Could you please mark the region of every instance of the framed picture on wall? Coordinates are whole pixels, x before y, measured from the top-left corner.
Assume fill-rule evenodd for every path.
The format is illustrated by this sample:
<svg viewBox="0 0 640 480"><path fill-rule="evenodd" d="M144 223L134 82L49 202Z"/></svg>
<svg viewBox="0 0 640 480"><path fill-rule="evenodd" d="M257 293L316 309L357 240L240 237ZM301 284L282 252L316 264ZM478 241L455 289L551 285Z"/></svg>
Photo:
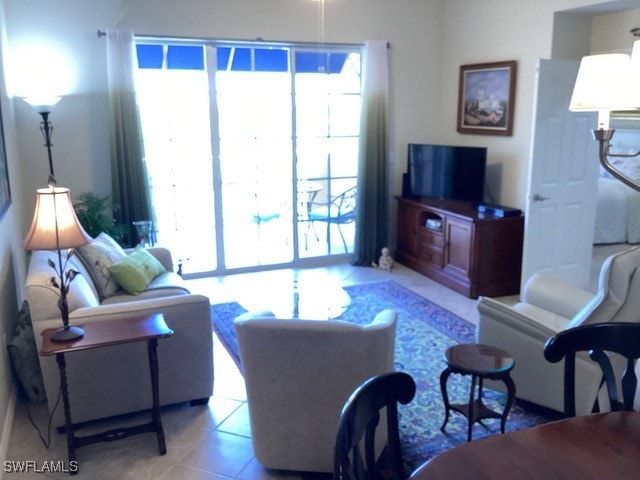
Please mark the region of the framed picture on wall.
<svg viewBox="0 0 640 480"><path fill-rule="evenodd" d="M5 146L2 120L1 105L0 106L0 219L3 217L11 203L11 198L9 181L8 170L8 163Z"/></svg>
<svg viewBox="0 0 640 480"><path fill-rule="evenodd" d="M460 67L457 124L457 131L461 133L511 136L513 131L513 121L517 64L516 60L500 62L464 65Z"/></svg>

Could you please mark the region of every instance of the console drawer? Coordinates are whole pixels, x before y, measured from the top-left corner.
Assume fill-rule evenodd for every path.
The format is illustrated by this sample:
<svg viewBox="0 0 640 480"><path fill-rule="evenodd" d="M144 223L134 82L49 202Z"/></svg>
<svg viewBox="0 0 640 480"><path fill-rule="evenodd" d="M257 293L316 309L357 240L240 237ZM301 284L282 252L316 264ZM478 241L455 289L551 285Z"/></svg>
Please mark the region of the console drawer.
<svg viewBox="0 0 640 480"><path fill-rule="evenodd" d="M419 233L418 237L419 247L423 248L431 246L431 247L442 248L444 244L444 236L442 232L426 228L422 228Z"/></svg>
<svg viewBox="0 0 640 480"><path fill-rule="evenodd" d="M419 258L423 261L439 268L443 268L444 264L444 255L443 250L420 244L419 249Z"/></svg>

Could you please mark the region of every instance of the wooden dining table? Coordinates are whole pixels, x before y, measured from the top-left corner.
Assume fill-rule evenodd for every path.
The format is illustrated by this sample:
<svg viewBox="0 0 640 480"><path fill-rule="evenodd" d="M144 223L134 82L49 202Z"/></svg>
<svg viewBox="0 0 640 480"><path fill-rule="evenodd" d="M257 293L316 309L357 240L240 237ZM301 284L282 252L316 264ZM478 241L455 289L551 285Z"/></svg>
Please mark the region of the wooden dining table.
<svg viewBox="0 0 640 480"><path fill-rule="evenodd" d="M457 446L428 461L411 474L410 480L463 480L507 479L511 480L532 479L552 480L561 479L599 480L606 479L640 479L640 412L614 412L569 418L479 440Z"/></svg>

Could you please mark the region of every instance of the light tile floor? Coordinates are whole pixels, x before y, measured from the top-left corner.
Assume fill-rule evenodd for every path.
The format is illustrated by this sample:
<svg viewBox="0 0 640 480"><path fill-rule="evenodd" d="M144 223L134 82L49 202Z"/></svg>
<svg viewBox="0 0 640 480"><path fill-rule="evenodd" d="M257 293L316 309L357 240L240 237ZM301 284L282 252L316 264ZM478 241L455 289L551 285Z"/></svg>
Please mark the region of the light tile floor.
<svg viewBox="0 0 640 480"><path fill-rule="evenodd" d="M185 404L164 408L162 414L168 453L159 457L155 437L151 434L144 434L117 441L82 447L77 451L80 469L77 479L187 479L296 480L301 477L296 473L265 470L253 457L244 382L235 365L214 335L214 351L215 379L214 394L207 405L192 407ZM209 296L212 303L236 301L248 309L271 309L275 312L291 310L294 283L302 294L307 288L317 292L333 288L337 285L349 285L390 279L441 305L473 323L477 323L476 301L460 295L399 264L392 272L341 264L322 268L299 270L282 270L193 280L189 281L191 291ZM19 404L16 410L6 461L33 460L38 468L42 469L45 462L57 462L67 459L65 437L53 430L51 434L51 447L46 449L28 419L24 405ZM3 479L66 478L65 474L45 474L32 472L19 474L5 472ZM30 406L36 424L46 431L47 408ZM111 420L100 423L99 428L114 428L117 422ZM139 415L132 415L121 421L134 422Z"/></svg>

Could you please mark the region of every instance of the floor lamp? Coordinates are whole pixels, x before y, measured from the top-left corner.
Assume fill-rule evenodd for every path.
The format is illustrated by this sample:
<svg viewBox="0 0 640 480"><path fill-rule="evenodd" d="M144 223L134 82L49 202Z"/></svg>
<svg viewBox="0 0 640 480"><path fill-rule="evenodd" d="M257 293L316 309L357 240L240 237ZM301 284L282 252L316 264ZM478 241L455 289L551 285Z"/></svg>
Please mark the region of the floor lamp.
<svg viewBox="0 0 640 480"><path fill-rule="evenodd" d="M61 97L27 97L23 99L28 103L41 115L42 119L40 129L45 140L45 148L47 149L49 166L49 174L48 185L56 185L51 146L52 148L51 138L53 127L49 117L54 106L60 101Z"/></svg>
<svg viewBox="0 0 640 480"><path fill-rule="evenodd" d="M57 265L50 259L48 263L56 275L50 278L49 285L59 290L58 306L60 310L63 326L51 335L51 339L55 341L68 341L82 337L84 333L83 329L69 325L69 310L67 296L70 284L78 273L72 269L67 269L67 262L74 253L73 249L88 244L92 239L84 230L77 218L71 200L69 189L56 186L51 149L51 133L53 128L48 118L52 108L60 98L29 98L25 100L33 106L42 117L41 130L45 139L45 146L47 150L49 163L49 187L37 190L36 204L33 219L29 230L23 242L23 247L27 250L52 250L57 251ZM63 261L62 249L69 249L66 257Z"/></svg>
<svg viewBox="0 0 640 480"><path fill-rule="evenodd" d="M640 41L635 42L632 56L624 54L604 54L587 56L582 58L573 91L569 107L570 111L598 112L598 128L592 131L595 140L599 142L599 160L604 169L616 178L635 190L640 191L640 183L625 175L609 162L609 157L628 158L640 156L640 151L634 154L616 154L610 153L610 142L615 131L610 128L610 111L640 110Z"/></svg>

